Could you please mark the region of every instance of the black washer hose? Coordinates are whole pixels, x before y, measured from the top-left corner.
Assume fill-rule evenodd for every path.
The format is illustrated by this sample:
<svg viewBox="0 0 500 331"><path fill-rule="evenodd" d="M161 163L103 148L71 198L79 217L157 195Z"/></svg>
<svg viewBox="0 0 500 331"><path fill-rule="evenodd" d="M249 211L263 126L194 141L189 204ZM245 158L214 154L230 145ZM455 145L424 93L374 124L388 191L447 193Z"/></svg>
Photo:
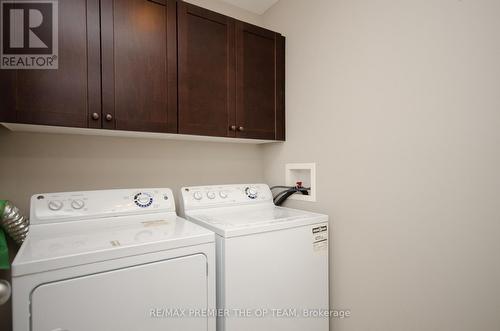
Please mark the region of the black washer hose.
<svg viewBox="0 0 500 331"><path fill-rule="evenodd" d="M276 195L273 199L273 201L276 206L280 206L292 195L296 193L301 193L304 195L309 195L309 192L310 188L307 188L299 186L292 187L282 186L275 186L271 188L271 190L279 188L286 188L286 190L282 191Z"/></svg>

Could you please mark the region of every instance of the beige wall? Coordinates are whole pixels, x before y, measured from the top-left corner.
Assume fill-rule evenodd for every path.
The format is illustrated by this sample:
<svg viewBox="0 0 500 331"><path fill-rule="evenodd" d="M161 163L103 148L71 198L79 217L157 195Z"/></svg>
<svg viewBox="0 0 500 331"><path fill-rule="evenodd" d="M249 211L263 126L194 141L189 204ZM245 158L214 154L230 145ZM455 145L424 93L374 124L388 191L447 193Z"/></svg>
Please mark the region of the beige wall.
<svg viewBox="0 0 500 331"><path fill-rule="evenodd" d="M414 0L282 0L264 16L265 24L287 36L287 144L265 147L266 177L270 183L283 183L285 162L318 162L318 203L289 202L288 206L300 207L328 213L332 219L331 254L331 299L335 308L352 310L352 318L332 321L334 331L397 331L408 330L443 331L500 331L500 36L500 1Z"/></svg>
<svg viewBox="0 0 500 331"><path fill-rule="evenodd" d="M0 197L6 197L17 203L24 212L29 212L29 198L34 193L80 190L141 187L171 187L176 195L181 186L189 185L263 181L263 165L261 147L254 145L244 145L228 143L210 143L164 140L83 136L73 135L14 133L3 130L0 133L0 149L1 153L0 172Z"/></svg>

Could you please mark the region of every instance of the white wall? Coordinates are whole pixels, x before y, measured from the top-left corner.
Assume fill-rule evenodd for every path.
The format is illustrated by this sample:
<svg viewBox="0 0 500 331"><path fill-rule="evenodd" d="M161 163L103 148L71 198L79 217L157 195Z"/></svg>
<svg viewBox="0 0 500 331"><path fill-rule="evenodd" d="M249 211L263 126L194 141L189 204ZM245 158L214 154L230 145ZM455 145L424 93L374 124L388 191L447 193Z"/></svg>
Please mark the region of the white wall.
<svg viewBox="0 0 500 331"><path fill-rule="evenodd" d="M334 331L378 330L383 331L443 331L500 331L500 2L492 0L282 0L263 17L266 25L287 36L287 144L265 147L267 181L276 184L283 182L285 162L318 162L318 203L291 202L287 205L328 213L332 219L331 254L331 295L333 307L352 310L352 318L332 321Z"/></svg>

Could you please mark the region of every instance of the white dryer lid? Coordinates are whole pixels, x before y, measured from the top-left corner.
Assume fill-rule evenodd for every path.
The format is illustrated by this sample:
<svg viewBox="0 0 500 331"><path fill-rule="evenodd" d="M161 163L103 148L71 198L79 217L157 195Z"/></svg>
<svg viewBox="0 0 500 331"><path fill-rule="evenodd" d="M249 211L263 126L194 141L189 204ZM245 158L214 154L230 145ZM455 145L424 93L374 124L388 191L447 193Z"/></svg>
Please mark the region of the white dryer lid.
<svg viewBox="0 0 500 331"><path fill-rule="evenodd" d="M12 265L12 276L18 276L102 261L136 255L207 243L214 241L214 234L206 229L177 216L173 213L162 213L79 221L64 223L42 224L32 226L26 240L19 251Z"/></svg>
<svg viewBox="0 0 500 331"><path fill-rule="evenodd" d="M319 223L328 222L328 216L311 212L287 208L278 207L271 203L265 204L216 208L190 211L186 213L187 218L213 231L219 235L225 237L232 237L296 227Z"/></svg>

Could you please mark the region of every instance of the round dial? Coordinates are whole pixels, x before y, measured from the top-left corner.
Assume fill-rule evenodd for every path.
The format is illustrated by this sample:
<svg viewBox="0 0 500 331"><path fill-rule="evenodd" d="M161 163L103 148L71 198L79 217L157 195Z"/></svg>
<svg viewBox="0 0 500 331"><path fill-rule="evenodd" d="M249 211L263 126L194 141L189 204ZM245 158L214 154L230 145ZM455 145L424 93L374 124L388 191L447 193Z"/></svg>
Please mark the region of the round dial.
<svg viewBox="0 0 500 331"><path fill-rule="evenodd" d="M225 191L220 191L219 194L220 198L225 199L229 196L228 195Z"/></svg>
<svg viewBox="0 0 500 331"><path fill-rule="evenodd" d="M245 190L246 195L251 199L256 199L258 195L258 193L256 189L252 187L247 187Z"/></svg>
<svg viewBox="0 0 500 331"><path fill-rule="evenodd" d="M202 196L201 192L195 192L193 195L194 199L199 201L200 200L203 198L203 194Z"/></svg>
<svg viewBox="0 0 500 331"><path fill-rule="evenodd" d="M150 194L143 192L139 192L141 193L137 193L134 197L134 201L136 205L142 208L146 208L150 206L153 202L153 198Z"/></svg>
<svg viewBox="0 0 500 331"><path fill-rule="evenodd" d="M85 202L83 200L77 199L76 200L72 200L71 205L72 208L77 210L81 209L85 206Z"/></svg>
<svg viewBox="0 0 500 331"><path fill-rule="evenodd" d="M207 192L207 197L212 200L216 198L216 196L215 192Z"/></svg>
<svg viewBox="0 0 500 331"><path fill-rule="evenodd" d="M63 202L59 200L53 200L48 202L48 208L53 211L57 211L63 208Z"/></svg>

